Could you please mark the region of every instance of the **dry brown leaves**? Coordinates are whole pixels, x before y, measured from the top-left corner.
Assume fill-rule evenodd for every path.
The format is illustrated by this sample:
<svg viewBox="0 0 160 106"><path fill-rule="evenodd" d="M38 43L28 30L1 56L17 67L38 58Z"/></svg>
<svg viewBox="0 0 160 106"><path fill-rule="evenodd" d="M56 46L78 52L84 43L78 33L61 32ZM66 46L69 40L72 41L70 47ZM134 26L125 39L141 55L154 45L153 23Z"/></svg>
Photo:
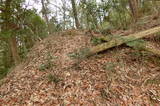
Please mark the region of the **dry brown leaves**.
<svg viewBox="0 0 160 106"><path fill-rule="evenodd" d="M60 105L69 106L115 106L113 105L134 106L141 105L148 106L152 105L157 106L160 102L160 71L156 63L150 61L155 58L149 55L148 57L144 58L142 56L138 56L134 54L135 51L128 48L120 47L122 48L115 48L111 50L106 52L89 58L82 61L77 64L74 64L78 61L69 57L68 54L82 48L91 46L90 41L90 37L83 34L83 32L77 32L77 36L65 35L65 31L62 35L51 36L35 45L30 53L29 53L27 61L18 66L5 78L5 82L0 88L0 105L4 106L6 105L11 106L16 105L21 106L25 105L30 106L36 105L55 106L62 106ZM44 71L40 71L40 65L45 64L48 59L48 55L51 55L50 61L53 65L53 66ZM55 80L50 82L47 76L51 74L55 76L61 80L57 82Z"/></svg>

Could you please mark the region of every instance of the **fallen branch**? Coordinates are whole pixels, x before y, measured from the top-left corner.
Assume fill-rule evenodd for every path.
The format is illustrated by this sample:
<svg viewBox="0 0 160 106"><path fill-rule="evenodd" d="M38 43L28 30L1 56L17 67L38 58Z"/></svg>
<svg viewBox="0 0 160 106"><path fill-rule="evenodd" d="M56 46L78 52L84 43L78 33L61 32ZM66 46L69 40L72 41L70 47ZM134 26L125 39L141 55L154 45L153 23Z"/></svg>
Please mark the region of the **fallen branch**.
<svg viewBox="0 0 160 106"><path fill-rule="evenodd" d="M152 53L155 55L160 56L160 50L159 50L153 46L150 42L146 41L142 41L144 42L142 44L138 39L137 43L136 41L132 41L128 43L127 41L127 46L132 47L136 49L144 50ZM104 41L109 41L113 39L115 39L123 36L118 36L114 35L112 36L108 35L110 36L104 36L97 38ZM132 45L129 44L133 43L132 44Z"/></svg>
<svg viewBox="0 0 160 106"><path fill-rule="evenodd" d="M138 39L143 38L150 35L154 34L158 32L160 32L160 27L157 27L153 28L143 31L133 34L131 34L127 36L121 37L114 39L113 39L108 42L101 44L98 45L88 49L88 53L84 55L86 56L87 56L87 57L92 55L103 51L113 47L121 45L125 43L133 41Z"/></svg>

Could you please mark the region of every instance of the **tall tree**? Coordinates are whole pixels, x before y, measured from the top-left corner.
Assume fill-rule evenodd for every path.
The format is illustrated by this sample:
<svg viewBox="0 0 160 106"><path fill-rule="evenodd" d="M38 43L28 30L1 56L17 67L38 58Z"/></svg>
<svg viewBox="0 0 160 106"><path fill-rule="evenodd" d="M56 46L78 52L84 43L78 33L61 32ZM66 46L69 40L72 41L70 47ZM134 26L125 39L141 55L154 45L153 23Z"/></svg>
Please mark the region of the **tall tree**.
<svg viewBox="0 0 160 106"><path fill-rule="evenodd" d="M67 10L66 1L65 0L61 0L62 4L62 8L63 20L63 29L66 29L66 16L67 18L66 14L66 10L67 12L66 8Z"/></svg>
<svg viewBox="0 0 160 106"><path fill-rule="evenodd" d="M22 48L24 48L28 49L31 47L32 47L34 41L38 39L43 38L47 35L47 26L43 19L33 11L31 10L27 10L27 8L23 8L23 0L6 0L2 1L4 2L0 1L1 5L0 3L0 40L7 43L4 43L8 46L5 46L10 48L5 50L10 53L5 54L9 56L7 58L9 60L13 60L15 65L16 64L20 63L21 57L23 57L23 52ZM14 65L13 64L9 64L12 65ZM11 59L10 58L11 56Z"/></svg>
<svg viewBox="0 0 160 106"><path fill-rule="evenodd" d="M76 25L76 28L79 29L80 28L80 24L78 18L77 11L76 7L75 0L71 0L72 6L72 8L73 12Z"/></svg>
<svg viewBox="0 0 160 106"><path fill-rule="evenodd" d="M42 14L47 24L49 33L50 35L51 31L49 24L48 13L48 8L46 6L44 1L46 0L41 0L42 8ZM46 2L48 2L47 0Z"/></svg>
<svg viewBox="0 0 160 106"><path fill-rule="evenodd" d="M7 0L4 2L4 6L5 5L1 14L2 14L2 18L4 22L2 24L2 31L5 31L9 36L8 40L7 38L8 45L9 43L11 53L15 64L19 64L20 62L20 57L18 53L18 50L16 37L13 32L15 30L17 26L12 22L13 18L12 20L13 16L13 12L14 8L12 8L13 0ZM13 4L18 6L20 5L18 4Z"/></svg>

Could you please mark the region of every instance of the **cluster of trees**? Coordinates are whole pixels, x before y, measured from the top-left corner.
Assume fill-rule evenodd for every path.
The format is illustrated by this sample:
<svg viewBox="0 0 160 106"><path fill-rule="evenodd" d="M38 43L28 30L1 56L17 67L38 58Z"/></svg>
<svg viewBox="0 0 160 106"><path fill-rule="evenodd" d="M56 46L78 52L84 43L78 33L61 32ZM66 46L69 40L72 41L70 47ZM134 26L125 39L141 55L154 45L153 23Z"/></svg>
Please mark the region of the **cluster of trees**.
<svg viewBox="0 0 160 106"><path fill-rule="evenodd" d="M53 0L36 0L36 2L40 3L41 11L37 12L36 8L28 9L28 4L27 6L26 0L0 0L0 70L7 70L14 65L19 64L26 55L26 54L34 44L35 41L45 38L46 36L55 32L73 28L82 29L89 29L93 30L100 31L106 30L111 28L120 29L126 29L133 24L137 22L139 18L145 16L145 15L160 14L160 2L157 0L60 0L61 5L56 4ZM54 10L50 8L54 8Z"/></svg>
<svg viewBox="0 0 160 106"><path fill-rule="evenodd" d="M47 34L47 26L45 21L37 14L35 9L28 9L25 7L24 6L25 1L23 0L1 0L0 3L0 72L2 73L7 70L14 65L16 65L20 63L22 59L26 54L28 50L32 47L35 41L41 38L44 38Z"/></svg>

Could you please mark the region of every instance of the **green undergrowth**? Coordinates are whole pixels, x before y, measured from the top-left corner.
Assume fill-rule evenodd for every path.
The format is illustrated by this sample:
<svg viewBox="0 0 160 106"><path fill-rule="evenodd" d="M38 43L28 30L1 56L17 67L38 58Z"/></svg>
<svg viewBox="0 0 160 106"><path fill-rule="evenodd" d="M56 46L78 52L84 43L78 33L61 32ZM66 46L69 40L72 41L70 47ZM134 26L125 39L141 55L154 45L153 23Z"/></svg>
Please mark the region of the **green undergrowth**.
<svg viewBox="0 0 160 106"><path fill-rule="evenodd" d="M2 79L8 74L9 70L10 69L0 69L0 81Z"/></svg>
<svg viewBox="0 0 160 106"><path fill-rule="evenodd" d="M159 85L160 83L160 76L157 76L151 79L148 79L145 84L147 85L148 84L155 84Z"/></svg>
<svg viewBox="0 0 160 106"><path fill-rule="evenodd" d="M103 65L103 69L108 71L115 72L116 71L115 67L117 66L117 63L113 62L115 63L111 62L108 62Z"/></svg>
<svg viewBox="0 0 160 106"><path fill-rule="evenodd" d="M58 84L59 82L63 80L60 76L52 74L48 74L48 76L47 77L49 82L52 83Z"/></svg>
<svg viewBox="0 0 160 106"><path fill-rule="evenodd" d="M43 63L39 65L39 70L42 71L47 71L45 70L52 69L53 67L57 67L56 66L53 61L58 57L56 57L51 55L51 53L48 53L46 59L47 60Z"/></svg>
<svg viewBox="0 0 160 106"><path fill-rule="evenodd" d="M87 57L87 56L89 52L89 48L83 48L78 51L72 52L67 55L72 59L82 59L86 57Z"/></svg>
<svg viewBox="0 0 160 106"><path fill-rule="evenodd" d="M51 68L53 65L49 62L45 62L47 63L40 64L39 69L40 71L44 71Z"/></svg>
<svg viewBox="0 0 160 106"><path fill-rule="evenodd" d="M98 37L93 37L91 40L91 44L93 45L97 45L103 43L105 41L101 41L103 40L96 38Z"/></svg>
<svg viewBox="0 0 160 106"><path fill-rule="evenodd" d="M143 48L144 48L146 44L144 40L136 40L134 41L133 41L126 43L127 45L134 48L134 49L143 50Z"/></svg>

